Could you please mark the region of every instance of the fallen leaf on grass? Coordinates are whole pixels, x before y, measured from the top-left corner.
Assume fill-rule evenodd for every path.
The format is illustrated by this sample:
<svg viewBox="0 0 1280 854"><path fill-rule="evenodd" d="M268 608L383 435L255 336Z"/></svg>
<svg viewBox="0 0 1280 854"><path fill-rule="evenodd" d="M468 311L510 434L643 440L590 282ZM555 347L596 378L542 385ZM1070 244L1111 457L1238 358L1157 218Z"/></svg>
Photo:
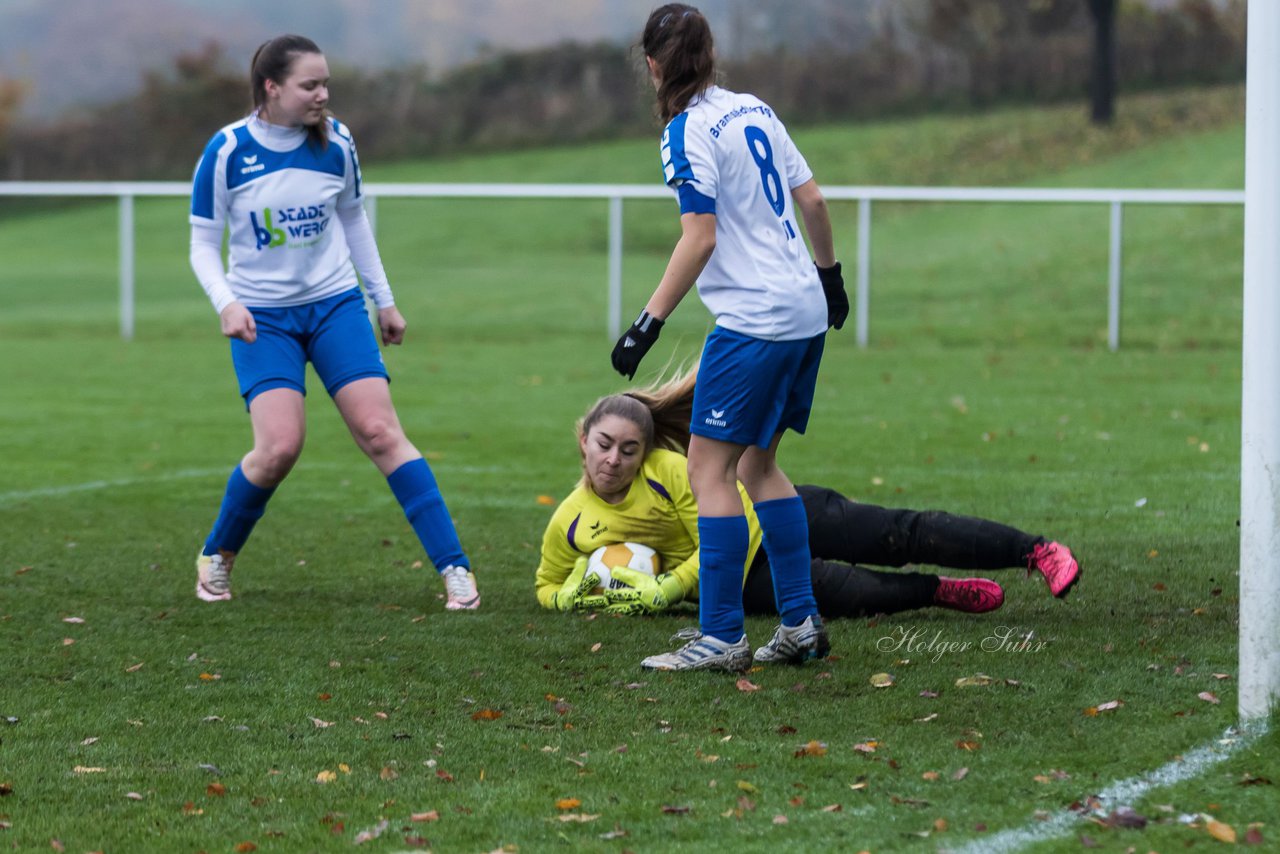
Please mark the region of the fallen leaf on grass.
<svg viewBox="0 0 1280 854"><path fill-rule="evenodd" d="M945 818L940 817L934 821L933 828L935 832L940 833L947 831L949 825Z"/></svg>
<svg viewBox="0 0 1280 854"><path fill-rule="evenodd" d="M437 810L431 810L423 813L413 813L410 817L410 821L415 822L436 822L440 817Z"/></svg>
<svg viewBox="0 0 1280 854"><path fill-rule="evenodd" d="M831 804L821 808L820 811L829 813L838 812L842 811L842 805L838 804Z"/></svg>
<svg viewBox="0 0 1280 854"><path fill-rule="evenodd" d="M875 688L887 688L893 686L895 679L892 674L887 673L874 673L870 678L870 684Z"/></svg>
<svg viewBox="0 0 1280 854"><path fill-rule="evenodd" d="M334 772L328 769L320 771L316 777L315 782L325 784L336 781L338 775Z"/></svg>
<svg viewBox="0 0 1280 854"><path fill-rule="evenodd" d="M374 840L383 834L389 827L389 820L384 819L373 827L365 830L358 833L354 839L354 844L359 845Z"/></svg>
<svg viewBox="0 0 1280 854"><path fill-rule="evenodd" d="M1095 717L1103 712L1112 711L1124 705L1123 700L1113 700L1091 707L1087 708L1082 712L1086 716Z"/></svg>
<svg viewBox="0 0 1280 854"><path fill-rule="evenodd" d="M615 830L599 835L599 838L606 841L610 841L615 839L624 838L629 835L627 831L619 826L615 826Z"/></svg>
<svg viewBox="0 0 1280 854"><path fill-rule="evenodd" d="M738 789L748 793L758 793L758 788L748 781L742 780L736 781L736 786Z"/></svg>
<svg viewBox="0 0 1280 854"><path fill-rule="evenodd" d="M590 652L595 653L599 652L602 647L602 643L596 641L590 648Z"/></svg>
<svg viewBox="0 0 1280 854"><path fill-rule="evenodd" d="M1255 785L1272 785L1272 780L1266 777L1256 776L1246 771L1242 776L1240 781L1238 781L1238 785L1244 786ZM0 794L4 794L1 789Z"/></svg>
<svg viewBox="0 0 1280 854"><path fill-rule="evenodd" d="M969 769L966 767L962 767L952 774L952 781L958 781L962 780L967 776Z"/></svg>
<svg viewBox="0 0 1280 854"><path fill-rule="evenodd" d="M679 814L681 815L690 813L691 808L687 806L664 805L661 806L661 812L664 814Z"/></svg>
<svg viewBox="0 0 1280 854"><path fill-rule="evenodd" d="M73 768L73 772L78 774L99 773L104 773L107 769L103 767L96 767L80 766L78 765Z"/></svg>
<svg viewBox="0 0 1280 854"><path fill-rule="evenodd" d="M136 801L140 801L144 800L144 796L137 792L129 792L124 796L128 799Z"/></svg>
<svg viewBox="0 0 1280 854"><path fill-rule="evenodd" d="M248 854L257 850L256 844L250 841L245 841L236 845L233 850L239 854Z"/></svg>
<svg viewBox="0 0 1280 854"><path fill-rule="evenodd" d="M915 719L915 722L923 723L932 721L939 717L939 713L932 713L922 718Z"/></svg>
<svg viewBox="0 0 1280 854"><path fill-rule="evenodd" d="M380 779L384 781L394 781L400 776L396 770L388 766L385 766L380 770L379 775Z"/></svg>
<svg viewBox="0 0 1280 854"><path fill-rule="evenodd" d="M955 742L955 747L968 751L975 751L980 749L981 745L979 742L968 740L959 740Z"/></svg>
<svg viewBox="0 0 1280 854"><path fill-rule="evenodd" d="M752 692L760 690L760 686L757 685L745 678L739 678L735 684L736 688L741 692Z"/></svg>
<svg viewBox="0 0 1280 854"><path fill-rule="evenodd" d="M1250 827L1246 832L1244 836L1244 842L1249 845L1261 845L1264 841L1263 835L1258 827Z"/></svg>
<svg viewBox="0 0 1280 854"><path fill-rule="evenodd" d="M327 728L333 726L334 722L330 721L326 721L313 717L309 717L309 719L313 724L314 727L319 728Z"/></svg>
<svg viewBox="0 0 1280 854"><path fill-rule="evenodd" d="M81 746L85 746L92 745L100 739L97 737L88 737L80 742Z"/></svg>
<svg viewBox="0 0 1280 854"><path fill-rule="evenodd" d="M1197 694L1198 699L1215 705L1220 703L1219 698L1211 692L1205 691Z"/></svg>
<svg viewBox="0 0 1280 854"><path fill-rule="evenodd" d="M476 721L485 720L495 720L503 717L503 712L497 710L485 708L478 711L472 714L471 719Z"/></svg>
<svg viewBox="0 0 1280 854"><path fill-rule="evenodd" d="M852 749L858 752L866 753L870 754L876 752L879 742L873 740L856 744L854 745Z"/></svg>
<svg viewBox="0 0 1280 854"><path fill-rule="evenodd" d="M81 624L85 622L83 618L72 616L63 618L62 622L73 624Z"/></svg>
<svg viewBox="0 0 1280 854"><path fill-rule="evenodd" d="M221 676L220 674L214 674L206 672L202 672L198 678L203 681L213 681L220 680Z"/></svg>
<svg viewBox="0 0 1280 854"><path fill-rule="evenodd" d="M777 825L783 825L788 823L788 818L784 815L779 814L774 816L772 820L772 824Z"/></svg>
<svg viewBox="0 0 1280 854"><path fill-rule="evenodd" d="M921 778L927 781L934 781L938 780L940 776L938 772L934 771L927 771L922 773Z"/></svg>
<svg viewBox="0 0 1280 854"><path fill-rule="evenodd" d="M1112 827L1136 829L1144 829L1149 820L1128 807L1120 807L1109 814L1106 818L1101 820L1101 825Z"/></svg>
<svg viewBox="0 0 1280 854"><path fill-rule="evenodd" d="M961 678L956 680L955 687L978 687L991 685L994 681L991 677L985 674L980 673L970 676Z"/></svg>
<svg viewBox="0 0 1280 854"><path fill-rule="evenodd" d="M136 672L144 666L144 662L140 662L138 663L126 668L125 671L131 673Z"/></svg>
<svg viewBox="0 0 1280 854"><path fill-rule="evenodd" d="M555 805L557 809L564 810L568 810L575 809L581 805L581 800L576 798L564 798L556 801Z"/></svg>
<svg viewBox="0 0 1280 854"><path fill-rule="evenodd" d="M1237 833L1231 825L1219 821L1207 816L1205 827L1209 834L1220 841L1235 844L1237 840Z"/></svg>
<svg viewBox="0 0 1280 854"><path fill-rule="evenodd" d="M556 499L548 495L538 495L536 499L536 504L543 506L552 506L556 504Z"/></svg>
<svg viewBox="0 0 1280 854"><path fill-rule="evenodd" d="M219 797L224 796L227 790L224 784L216 782L209 784L206 788L206 794L210 796Z"/></svg>
<svg viewBox="0 0 1280 854"><path fill-rule="evenodd" d="M813 756L825 756L827 752L827 748L825 744L815 740L811 740L795 752L794 757Z"/></svg>
<svg viewBox="0 0 1280 854"><path fill-rule="evenodd" d="M562 822L569 822L584 823L594 821L600 818L600 814L590 814L568 813L557 816L557 819Z"/></svg>

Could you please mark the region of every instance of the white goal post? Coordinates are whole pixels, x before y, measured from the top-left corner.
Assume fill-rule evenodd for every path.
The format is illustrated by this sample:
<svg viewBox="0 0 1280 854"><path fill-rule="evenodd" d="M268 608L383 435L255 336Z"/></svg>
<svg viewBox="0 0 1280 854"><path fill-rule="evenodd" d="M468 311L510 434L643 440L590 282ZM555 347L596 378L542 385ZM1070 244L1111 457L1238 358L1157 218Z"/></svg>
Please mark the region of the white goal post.
<svg viewBox="0 0 1280 854"><path fill-rule="evenodd" d="M1241 720L1265 719L1276 705L1280 688L1280 163L1280 58L1274 49L1280 42L1280 2L1253 2L1248 5L1245 166L1244 282L1242 363L1239 659L1238 705Z"/></svg>

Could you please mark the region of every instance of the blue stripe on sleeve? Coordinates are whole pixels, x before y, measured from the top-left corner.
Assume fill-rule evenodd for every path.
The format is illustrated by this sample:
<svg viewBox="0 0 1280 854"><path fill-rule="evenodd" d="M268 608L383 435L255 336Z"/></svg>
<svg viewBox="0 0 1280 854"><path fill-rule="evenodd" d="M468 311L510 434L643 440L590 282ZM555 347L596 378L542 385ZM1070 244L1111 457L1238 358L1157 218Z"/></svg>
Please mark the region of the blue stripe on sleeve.
<svg viewBox="0 0 1280 854"><path fill-rule="evenodd" d="M361 187L362 177L353 136L345 126L335 118L331 119L333 128L338 135L347 141L350 149L353 167L354 195L358 199L361 195Z"/></svg>
<svg viewBox="0 0 1280 854"><path fill-rule="evenodd" d="M690 213L703 214L708 213L712 214L716 213L716 200L697 191L692 183L682 183L677 187L677 192L681 214Z"/></svg>
<svg viewBox="0 0 1280 854"><path fill-rule="evenodd" d="M208 219L214 219L214 182L218 153L226 138L224 133L220 131L213 137L205 148L193 179L191 215Z"/></svg>
<svg viewBox="0 0 1280 854"><path fill-rule="evenodd" d="M665 183L671 186L676 186L681 182L694 180L694 174L685 150L685 128L689 113L681 113L668 124L663 134L661 149Z"/></svg>

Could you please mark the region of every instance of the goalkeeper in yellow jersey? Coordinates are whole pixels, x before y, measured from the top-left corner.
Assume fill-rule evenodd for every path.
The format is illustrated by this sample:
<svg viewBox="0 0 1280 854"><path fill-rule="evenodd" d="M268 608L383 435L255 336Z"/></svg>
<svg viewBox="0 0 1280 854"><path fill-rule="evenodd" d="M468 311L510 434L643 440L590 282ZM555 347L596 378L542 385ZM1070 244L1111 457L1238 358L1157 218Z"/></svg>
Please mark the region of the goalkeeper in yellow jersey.
<svg viewBox="0 0 1280 854"><path fill-rule="evenodd" d="M581 482L557 508L544 533L536 579L536 595L543 607L564 611L593 609L628 614L660 612L698 596L699 549L696 506L684 458L696 371L654 388L607 396L593 405L577 427L584 472ZM952 578L917 572L883 572L855 565L861 563L896 567L923 563L962 570L1020 568L1040 571L1054 597L1064 598L1081 576L1078 564L1068 547L993 521L935 511L892 509L854 502L827 487L797 486L808 520L813 588L822 617L854 617L936 606L974 613L995 610L1003 603L1003 589L987 578ZM659 552L663 573L655 578L624 568L612 569L613 578L626 586L595 592L598 580L587 574L587 556L602 546L623 542L642 543ZM777 614L771 575L751 501L739 484L750 536L744 575L743 601L747 614Z"/></svg>

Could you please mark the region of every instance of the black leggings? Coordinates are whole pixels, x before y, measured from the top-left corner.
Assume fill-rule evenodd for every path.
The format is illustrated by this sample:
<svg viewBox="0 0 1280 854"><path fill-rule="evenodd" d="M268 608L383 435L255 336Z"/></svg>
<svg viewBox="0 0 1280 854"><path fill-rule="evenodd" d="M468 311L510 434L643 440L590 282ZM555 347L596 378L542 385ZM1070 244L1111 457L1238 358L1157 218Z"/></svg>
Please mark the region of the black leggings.
<svg viewBox="0 0 1280 854"><path fill-rule="evenodd" d="M812 582L819 613L828 617L858 617L899 612L931 605L939 581L936 575L911 572L881 572L853 564L862 563L896 567L922 563L957 569L1000 569L1027 566L1027 557L1042 538L993 521L940 512L891 509L854 502L833 490L811 486L797 486L808 519ZM763 546L753 560L744 589L744 606L747 614L777 614L771 574Z"/></svg>

